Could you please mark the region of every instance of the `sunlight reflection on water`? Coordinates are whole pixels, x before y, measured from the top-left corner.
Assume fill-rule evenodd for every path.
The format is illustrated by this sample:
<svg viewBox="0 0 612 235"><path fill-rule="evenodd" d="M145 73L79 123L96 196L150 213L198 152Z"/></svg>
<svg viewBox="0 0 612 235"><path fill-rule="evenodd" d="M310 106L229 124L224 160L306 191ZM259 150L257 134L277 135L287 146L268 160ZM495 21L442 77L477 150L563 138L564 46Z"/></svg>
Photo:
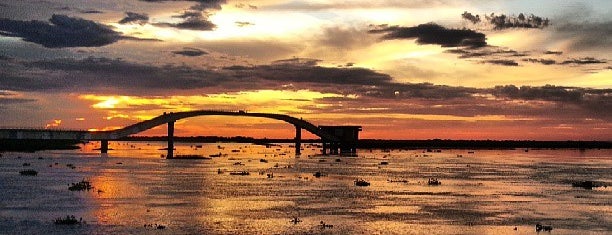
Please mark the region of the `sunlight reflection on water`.
<svg viewBox="0 0 612 235"><path fill-rule="evenodd" d="M442 234L516 234L515 227L521 233L533 233L535 223L552 224L556 234L598 233L605 234L611 231L611 187L602 187L591 190L571 187L571 181L594 180L610 184L612 180L612 150L479 150L472 154L464 150L445 150L440 153L424 153L420 150L395 150L388 152L361 150L358 157L316 156L317 147L306 146L301 156L295 157L288 145L270 147L236 143L194 144L177 143L175 153L207 156L220 153L227 154L207 160L164 159L159 156L165 153L163 142L114 142L109 155L102 157L94 151L97 143L87 144L82 150L66 151L47 151L35 153L4 153L0 161L0 189L3 199L0 203L0 230L9 233L59 234L70 233L100 234L105 233L149 233L156 229L144 225L163 224L167 228L155 232L165 234ZM54 226L53 219L67 215L82 217L88 224L75 226ZM74 192L68 190L68 184L87 179L95 187L92 191ZM40 173L32 177L18 175L25 162ZM354 186L355 179L365 179L372 184L366 187ZM438 178L443 184L435 186L426 185L429 178ZM246 171L250 175L230 175L234 171ZM322 228L321 221L334 227ZM296 217L301 221L296 224L289 222ZM313 176L317 172L323 173L320 177Z"/></svg>

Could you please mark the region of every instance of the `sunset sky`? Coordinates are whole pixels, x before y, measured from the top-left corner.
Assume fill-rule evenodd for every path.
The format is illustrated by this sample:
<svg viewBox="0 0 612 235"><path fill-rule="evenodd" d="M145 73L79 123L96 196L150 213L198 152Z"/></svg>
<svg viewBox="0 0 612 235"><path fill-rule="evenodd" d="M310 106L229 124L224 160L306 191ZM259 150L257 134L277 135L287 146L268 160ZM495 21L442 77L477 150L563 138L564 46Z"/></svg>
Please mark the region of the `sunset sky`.
<svg viewBox="0 0 612 235"><path fill-rule="evenodd" d="M58 129L114 129L155 117L163 113L204 109L281 113L303 118L317 125L363 125L362 138L393 139L432 139L612 140L612 1L508 0L388 0L302 1L259 0L255 1L208 0L173 1L169 0L42 0L11 0L0 2L0 127L28 127ZM211 116L177 121L176 132L180 136L207 135L293 138L294 132L292 125L269 119ZM165 135L165 126L161 126L142 135Z"/></svg>

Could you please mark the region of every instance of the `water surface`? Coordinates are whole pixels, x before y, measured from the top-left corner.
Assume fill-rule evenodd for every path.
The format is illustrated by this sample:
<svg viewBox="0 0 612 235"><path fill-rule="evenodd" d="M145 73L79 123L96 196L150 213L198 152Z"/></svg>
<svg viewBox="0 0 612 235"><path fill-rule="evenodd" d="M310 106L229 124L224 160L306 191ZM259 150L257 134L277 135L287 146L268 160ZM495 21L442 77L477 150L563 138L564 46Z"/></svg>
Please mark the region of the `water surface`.
<svg viewBox="0 0 612 235"><path fill-rule="evenodd" d="M212 144L177 144L175 154L222 155L208 160L162 159L164 142L111 142L109 154L101 155L94 150L97 143L86 144L82 150L48 151L33 153L1 153L0 166L0 234L309 234L535 234L535 223L553 225L553 234L611 234L612 227L612 187L601 187L590 190L571 186L571 182L585 180L612 183L612 150L474 150L444 150L432 153L421 150L359 150L357 157L319 156L317 146L305 145L302 156L295 157L289 145L268 146L226 143ZM87 224L75 225L54 225L54 219L68 215L83 219ZM88 191L69 191L68 186L84 179L90 181L95 189ZM39 172L37 176L20 176L19 171L31 168ZM365 187L354 186L355 179L364 179L372 185ZM435 187L427 184L428 178L436 178L443 183ZM235 171L247 171L249 175L230 175ZM165 229L157 231L151 224L165 225ZM322 221L334 228L321 228ZM301 222L296 224L289 222L297 217ZM320 171L321 177L313 176Z"/></svg>

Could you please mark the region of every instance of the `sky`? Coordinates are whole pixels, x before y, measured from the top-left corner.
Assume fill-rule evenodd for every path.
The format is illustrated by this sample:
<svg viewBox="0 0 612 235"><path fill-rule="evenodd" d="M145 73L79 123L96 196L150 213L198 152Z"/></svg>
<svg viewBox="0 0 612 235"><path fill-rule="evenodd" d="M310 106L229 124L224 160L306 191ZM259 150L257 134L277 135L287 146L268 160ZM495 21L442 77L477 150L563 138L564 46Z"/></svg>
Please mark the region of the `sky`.
<svg viewBox="0 0 612 235"><path fill-rule="evenodd" d="M0 128L36 128L92 130L111 130L155 117L163 113L205 109L216 110L279 113L302 118L316 125L358 125L364 127L359 137L374 139L435 139L560 140L612 140L612 1L502 0L386 0L302 1L259 0L253 1L209 0L174 1L170 0L10 0L0 2ZM175 126L177 136L247 136L259 138L293 138L295 127L281 121L258 118L205 116L179 120ZM165 126L159 126L140 135L165 135ZM304 132L303 137L314 137Z"/></svg>

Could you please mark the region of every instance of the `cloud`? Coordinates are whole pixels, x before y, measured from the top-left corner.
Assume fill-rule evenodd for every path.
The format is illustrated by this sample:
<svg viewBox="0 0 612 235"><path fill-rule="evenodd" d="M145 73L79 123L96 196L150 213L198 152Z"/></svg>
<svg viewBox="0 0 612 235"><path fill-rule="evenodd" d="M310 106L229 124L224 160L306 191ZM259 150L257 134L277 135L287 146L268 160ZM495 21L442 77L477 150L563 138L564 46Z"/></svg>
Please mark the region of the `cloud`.
<svg viewBox="0 0 612 235"><path fill-rule="evenodd" d="M221 9L221 6L226 3L226 0L184 0L184 1L197 3L197 4L191 7L191 9L200 11L208 9ZM161 2L178 1L176 0L141 0L139 1L150 2Z"/></svg>
<svg viewBox="0 0 612 235"><path fill-rule="evenodd" d="M89 14L100 14L105 12L98 10L83 10L79 12L82 12L80 13Z"/></svg>
<svg viewBox="0 0 612 235"><path fill-rule="evenodd" d="M64 15L54 15L50 18L49 23L35 20L29 21L23 21L0 18L0 34L6 36L15 37L19 37L26 41L35 43L50 48L75 47L98 47L108 45L123 39L130 39L130 37L123 36L109 27L92 21L79 18L75 18Z"/></svg>
<svg viewBox="0 0 612 235"><path fill-rule="evenodd" d="M494 59L492 60L485 60L484 62L486 63L498 65L509 66L517 66L519 65L516 61L512 60L498 59Z"/></svg>
<svg viewBox="0 0 612 235"><path fill-rule="evenodd" d="M591 57L585 57L583 58L577 58L566 60L560 63L561 64L573 64L582 65L589 64L593 64L608 63L604 60L602 60Z"/></svg>
<svg viewBox="0 0 612 235"><path fill-rule="evenodd" d="M560 55L564 52L558 51L548 51L548 50L544 52L544 54L553 55Z"/></svg>
<svg viewBox="0 0 612 235"><path fill-rule="evenodd" d="M278 4L265 6L261 8L273 10L286 10L309 11L341 10L346 9L364 9L369 10L373 9L390 8L415 9L423 9L441 7L457 6L458 1L450 0L438 0L434 1L428 0L413 0L409 1L399 0L378 0L376 1L348 1L350 2L342 1L289 1Z"/></svg>
<svg viewBox="0 0 612 235"><path fill-rule="evenodd" d="M122 24L133 23L143 24L148 22L149 18L148 15L143 13L143 14L132 12L126 12L126 14L127 16L120 20L118 23Z"/></svg>
<svg viewBox="0 0 612 235"><path fill-rule="evenodd" d="M375 42L375 40L370 34L365 31L361 29L346 27L339 27L327 27L322 30L322 34L318 40L318 44L320 45L337 48L353 48L366 46Z"/></svg>
<svg viewBox="0 0 612 235"><path fill-rule="evenodd" d="M199 49L195 48L184 47L183 50L176 51L172 51L172 53L180 55L193 57L208 54L208 53Z"/></svg>
<svg viewBox="0 0 612 235"><path fill-rule="evenodd" d="M244 21L236 21L235 24L239 27L243 27L255 25L253 23Z"/></svg>
<svg viewBox="0 0 612 235"><path fill-rule="evenodd" d="M546 65L551 65L556 64L556 61L551 59L541 59L529 58L525 58L527 59L523 59L523 61L534 63L538 63Z"/></svg>
<svg viewBox="0 0 612 235"><path fill-rule="evenodd" d="M318 65L319 60L300 58L289 59L276 61L269 65L248 66L233 66L224 68L235 72L234 76L241 80L248 80L250 81L259 79L264 80L281 82L283 84L291 83L291 89L308 89L323 92L346 94L354 94L362 96L391 99L406 99L410 98L427 99L448 99L460 97L468 97L477 92L476 89L460 87L454 87L424 83L415 84L394 82L389 75L364 68L352 67L322 67Z"/></svg>
<svg viewBox="0 0 612 235"><path fill-rule="evenodd" d="M181 66L165 65L157 66L124 61L119 59L97 58L75 59L69 58L49 60L25 61L10 59L2 59L5 65L0 70L0 88L19 92L92 92L100 94L131 94L151 96L172 94L179 95L207 92L218 93L266 89L295 90L305 89L318 92L339 94L355 97L350 99L375 99L376 103L393 110L395 102L403 102L407 104L418 102L438 102L445 107L450 105L458 108L453 112L475 115L480 114L473 110L468 112L466 105L480 102L488 107L477 107L477 110L496 110L501 103L489 104L495 100L512 103L517 100L532 101L547 101L550 105L568 104L591 115L603 118L612 118L612 89L594 89L552 86L535 87L510 85L491 88L478 88L438 85L427 83L402 83L394 81L389 75L365 68L347 67L321 67L317 59L294 58L276 61L269 64L249 66L232 66L210 70ZM0 92L0 98L7 99L5 93ZM1 102L28 102L15 100ZM422 110L434 108L425 105Z"/></svg>
<svg viewBox="0 0 612 235"><path fill-rule="evenodd" d="M201 11L188 10L181 14L172 17L178 18L182 18L184 22L174 23L157 23L154 25L165 27L172 27L181 29L194 30L208 31L212 30L216 28L215 24L208 20L207 16L203 15Z"/></svg>
<svg viewBox="0 0 612 235"><path fill-rule="evenodd" d="M482 47L487 45L485 35L482 33L467 29L448 29L434 23L430 23L426 24L422 24L412 27L389 26L383 25L368 31L371 33L384 34L382 38L386 40L399 39L416 39L417 43L422 44L435 44L440 45L443 47L470 47L475 48Z"/></svg>
<svg viewBox="0 0 612 235"><path fill-rule="evenodd" d="M37 101L34 99L24 98L19 94L17 92L6 90L0 90L0 109L2 109L2 106L6 105L19 104L33 102Z"/></svg>
<svg viewBox="0 0 612 235"><path fill-rule="evenodd" d="M354 89L361 95L380 98L393 99L423 99L444 100L469 97L478 92L478 89L472 88L447 86L445 85L436 85L429 83L401 83L389 82L370 87L364 86Z"/></svg>
<svg viewBox="0 0 612 235"><path fill-rule="evenodd" d="M220 10L223 4L226 4L226 0L184 0L188 2L194 2L198 4L192 6L181 14L172 17L177 18L182 18L184 21L177 23L156 23L155 25L163 27L172 27L180 29L208 31L215 29L217 26L208 19L208 14L203 14L203 12L207 12L212 9L216 10ZM175 1L177 0L140 0L147 2L162 2Z"/></svg>
<svg viewBox="0 0 612 235"><path fill-rule="evenodd" d="M236 66L226 67L225 69L235 72L235 76L242 78L255 78L275 81L332 84L370 85L374 85L384 83L391 81L391 77L387 74L379 73L369 69L352 67L347 68L322 67L317 65L318 60L299 58L283 60L276 61L269 65L248 66Z"/></svg>
<svg viewBox="0 0 612 235"><path fill-rule="evenodd" d="M497 86L491 90L492 94L498 97L515 99L530 100L540 100L560 102L576 104L589 110L600 117L610 118L610 114L612 114L612 89L596 89L547 85L540 87L525 86L517 87L513 85L508 85L504 86Z"/></svg>
<svg viewBox="0 0 612 235"><path fill-rule="evenodd" d="M466 11L465 12L461 14L462 18L467 20L474 24L481 22L480 16L478 15L474 15Z"/></svg>
<svg viewBox="0 0 612 235"><path fill-rule="evenodd" d="M446 52L460 55L459 58L476 58L492 56L497 55L503 56L518 57L529 55L524 52L519 52L514 50L508 49L503 49L490 46L486 47L478 48L472 48L468 50L464 49L451 49L446 51Z"/></svg>
<svg viewBox="0 0 612 235"><path fill-rule="evenodd" d="M501 30L511 28L544 28L549 26L550 22L548 18L539 17L532 14L527 14L521 13L517 16L508 16L504 14L498 15L492 13L489 15L485 14L483 18L486 20L486 23L492 25L495 30ZM462 18L467 20L473 24L477 24L481 22L481 17L465 11L462 15Z"/></svg>
<svg viewBox="0 0 612 235"><path fill-rule="evenodd" d="M581 50L588 49L600 51L603 49L607 49L612 48L612 37L608 36L612 34L612 21L607 21L603 22L593 22L571 23L559 24L555 29L555 37L564 40L570 39L570 49L577 50Z"/></svg>
<svg viewBox="0 0 612 235"><path fill-rule="evenodd" d="M0 87L17 91L50 91L61 92L65 91L76 92L108 92L115 93L119 91L131 94L154 94L167 93L169 89L184 90L217 86L220 82L229 82L231 78L213 71L173 65L156 66L124 61L119 59L97 58L92 57L83 59L64 58L49 60L27 61L14 60L7 62L5 67L0 70Z"/></svg>

